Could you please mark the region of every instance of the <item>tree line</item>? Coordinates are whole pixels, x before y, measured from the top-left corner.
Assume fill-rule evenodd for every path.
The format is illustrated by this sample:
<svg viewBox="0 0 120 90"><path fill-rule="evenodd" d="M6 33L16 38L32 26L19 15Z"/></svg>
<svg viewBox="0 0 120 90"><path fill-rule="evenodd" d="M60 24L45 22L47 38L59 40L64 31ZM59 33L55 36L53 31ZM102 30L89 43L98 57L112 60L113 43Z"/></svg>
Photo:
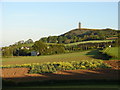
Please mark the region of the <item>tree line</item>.
<svg viewBox="0 0 120 90"><path fill-rule="evenodd" d="M100 30L93 31L91 30L80 30L82 31L75 29L77 30L73 30L69 32L59 36L54 36L44 37L39 40L45 43L62 43L66 44L78 42L84 41L95 40L105 40L107 38L114 37L118 37L118 31L116 30L110 30L112 29L108 30L110 29Z"/></svg>
<svg viewBox="0 0 120 90"><path fill-rule="evenodd" d="M82 51L92 49L98 49L98 48L102 49L106 47L110 47L109 46L113 47L117 45L117 42L115 41L111 41L113 42L106 42L92 43L87 43L75 45L66 46L65 49L65 50L72 51Z"/></svg>
<svg viewBox="0 0 120 90"><path fill-rule="evenodd" d="M48 55L57 54L70 52L77 51L82 51L91 49L104 48L109 46L113 46L112 47L119 45L117 44L118 42L118 40L110 42L106 42L92 43L87 43L75 45L71 45L57 44L48 44L43 42L39 40L40 41L36 41L32 46L22 48L17 45L7 47L3 47L2 50L2 56L31 56L31 52L34 51L36 52L38 56L41 55Z"/></svg>
<svg viewBox="0 0 120 90"><path fill-rule="evenodd" d="M16 45L12 45L8 47L2 47L2 51L1 49L2 53L2 56L31 56L31 52L33 52L33 51L37 53L38 57L40 55L48 55L55 54L64 53L65 51L64 45L60 44L48 45L47 44L40 41L36 41L32 46L26 46L22 47L24 46L20 47L21 45L22 44Z"/></svg>

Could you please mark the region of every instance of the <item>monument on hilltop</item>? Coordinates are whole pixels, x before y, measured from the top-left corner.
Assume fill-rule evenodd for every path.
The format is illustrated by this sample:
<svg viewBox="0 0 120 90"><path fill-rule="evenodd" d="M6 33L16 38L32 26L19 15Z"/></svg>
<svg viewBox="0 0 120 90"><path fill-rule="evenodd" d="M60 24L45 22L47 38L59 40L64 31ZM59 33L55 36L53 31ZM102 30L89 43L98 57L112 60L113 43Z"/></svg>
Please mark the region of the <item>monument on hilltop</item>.
<svg viewBox="0 0 120 90"><path fill-rule="evenodd" d="M81 28L81 22L79 22L78 27L79 31Z"/></svg>

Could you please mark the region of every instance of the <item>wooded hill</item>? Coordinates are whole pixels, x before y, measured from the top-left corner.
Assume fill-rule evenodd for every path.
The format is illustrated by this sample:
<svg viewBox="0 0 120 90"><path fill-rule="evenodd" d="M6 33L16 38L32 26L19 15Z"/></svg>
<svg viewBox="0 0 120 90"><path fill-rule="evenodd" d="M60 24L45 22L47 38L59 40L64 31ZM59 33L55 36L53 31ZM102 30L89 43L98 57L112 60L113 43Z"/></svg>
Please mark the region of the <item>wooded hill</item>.
<svg viewBox="0 0 120 90"><path fill-rule="evenodd" d="M92 29L83 28L79 29L75 29L71 30L68 32L60 36L74 35L77 36L92 35L101 35L99 34L107 35L107 37L109 37L117 34L116 31L117 30L109 29Z"/></svg>
<svg viewBox="0 0 120 90"><path fill-rule="evenodd" d="M2 47L1 52L2 50L2 56L30 56L33 51L40 53L37 55L47 55L63 53L77 51L81 51L91 49L103 48L110 46L108 45L116 46L118 35L118 33L120 30L104 29L85 29L81 28L83 29L75 29L68 32L64 34L58 36L54 36L44 37L37 41L33 42L32 39L30 39L24 42L24 40L18 41L18 42L14 44L9 46L10 47ZM115 40L106 40L108 39L117 39Z"/></svg>
<svg viewBox="0 0 120 90"><path fill-rule="evenodd" d="M109 29L90 29L83 28L79 29L75 29L71 30L68 32L58 36L54 36L44 37L39 40L46 43L64 43L65 44L79 42L83 41L96 40L101 40L112 39L116 39L118 36L118 31L120 30L115 30L111 29L107 28Z"/></svg>

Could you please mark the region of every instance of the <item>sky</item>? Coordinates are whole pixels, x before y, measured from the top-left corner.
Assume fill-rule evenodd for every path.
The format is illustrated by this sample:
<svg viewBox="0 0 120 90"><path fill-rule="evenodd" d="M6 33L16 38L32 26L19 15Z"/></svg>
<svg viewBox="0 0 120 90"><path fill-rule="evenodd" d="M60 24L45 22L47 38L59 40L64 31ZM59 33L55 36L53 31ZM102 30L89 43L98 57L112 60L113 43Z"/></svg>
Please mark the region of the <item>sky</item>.
<svg viewBox="0 0 120 90"><path fill-rule="evenodd" d="M118 27L118 3L116 2L0 2L0 7L2 7L1 11L2 13L0 19L2 24L1 33L2 42L0 46L7 46L13 44L18 41L23 40L25 41L29 39L33 39L34 41L38 40L42 37L44 37L58 35L62 34L78 27L78 23L81 22L82 24L82 28L94 28L99 29L108 28L117 29Z"/></svg>

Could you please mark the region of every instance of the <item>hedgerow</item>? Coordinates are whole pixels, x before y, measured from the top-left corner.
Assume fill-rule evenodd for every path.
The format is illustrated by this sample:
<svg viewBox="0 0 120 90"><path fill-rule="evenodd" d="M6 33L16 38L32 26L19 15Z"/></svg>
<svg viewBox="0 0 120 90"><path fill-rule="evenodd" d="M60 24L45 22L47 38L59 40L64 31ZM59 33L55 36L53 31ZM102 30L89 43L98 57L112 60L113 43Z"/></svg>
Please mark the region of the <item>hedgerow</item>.
<svg viewBox="0 0 120 90"><path fill-rule="evenodd" d="M109 64L104 63L101 61L91 60L93 61L81 60L83 61L78 61L64 62L54 62L50 63L52 62L42 63L44 64L36 63L29 64L15 65L4 65L0 67L3 68L13 68L20 67L18 68L25 67L30 68L29 74L30 73L53 73L59 71L65 70L69 70L84 69L90 69L105 68L111 68L111 66L107 65Z"/></svg>

